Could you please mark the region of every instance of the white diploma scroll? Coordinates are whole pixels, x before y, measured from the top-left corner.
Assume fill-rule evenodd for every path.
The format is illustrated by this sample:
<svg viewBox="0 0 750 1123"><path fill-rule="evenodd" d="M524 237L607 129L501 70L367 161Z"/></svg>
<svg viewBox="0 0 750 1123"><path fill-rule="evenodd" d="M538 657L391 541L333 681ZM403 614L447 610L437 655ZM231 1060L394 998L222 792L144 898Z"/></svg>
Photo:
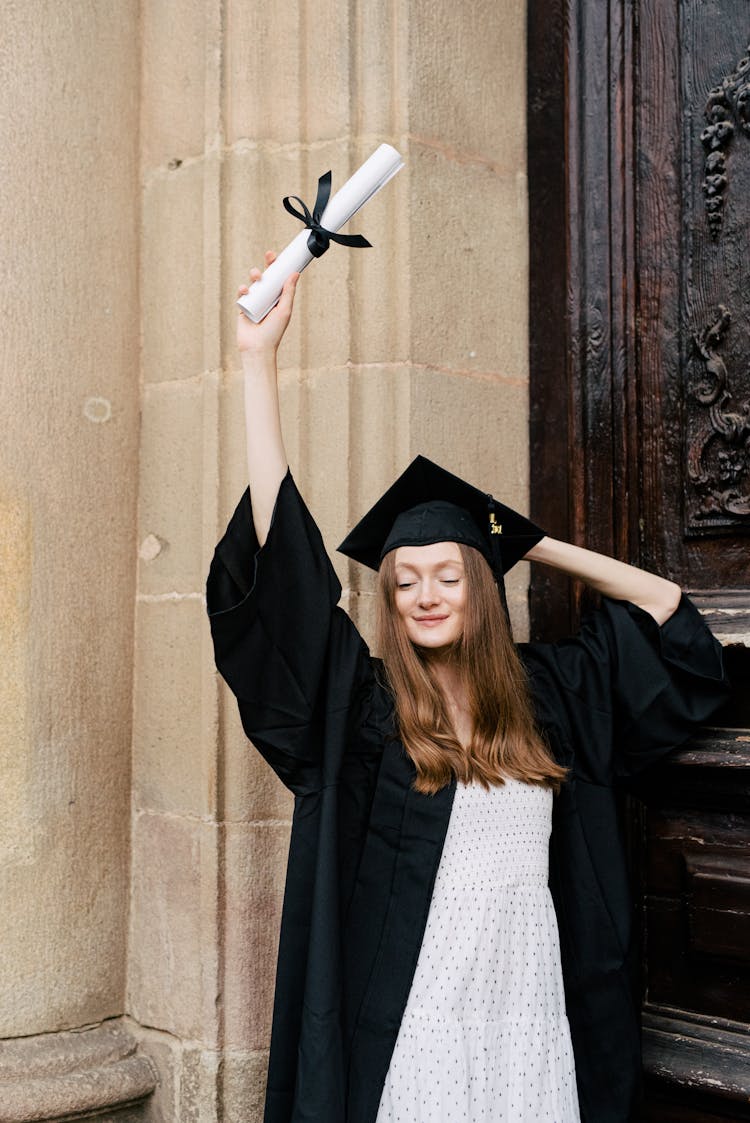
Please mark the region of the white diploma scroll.
<svg viewBox="0 0 750 1123"><path fill-rule="evenodd" d="M362 206L386 184L403 166L403 159L396 149L383 143L329 200L322 214L320 224L325 230L337 233ZM266 270L261 277L237 303L243 312L255 323L259 323L278 301L284 284L291 273L303 271L314 257L307 245L311 231L306 226Z"/></svg>

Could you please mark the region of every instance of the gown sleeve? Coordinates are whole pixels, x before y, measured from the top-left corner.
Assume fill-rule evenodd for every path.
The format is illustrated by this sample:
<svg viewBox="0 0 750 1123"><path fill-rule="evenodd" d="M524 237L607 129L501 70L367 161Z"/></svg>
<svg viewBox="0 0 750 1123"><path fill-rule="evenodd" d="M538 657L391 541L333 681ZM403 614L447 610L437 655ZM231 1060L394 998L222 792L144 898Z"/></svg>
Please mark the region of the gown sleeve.
<svg viewBox="0 0 750 1123"><path fill-rule="evenodd" d="M617 778L633 776L685 741L700 723L704 722L728 696L728 685L723 667L722 650L692 602L684 594L674 614L660 627L651 615L634 604L602 597L602 607L589 616L576 636L554 644L528 644L522 651L542 720L555 725L570 742L572 767L586 780L607 785Z"/></svg>
<svg viewBox="0 0 750 1123"><path fill-rule="evenodd" d="M369 651L349 617L337 605L341 588L317 527L288 471L280 486L266 543L260 548L254 528L249 490L245 491L214 554L207 581L207 604L217 668L237 699L245 733L287 786L300 795L334 779L346 746L346 733L352 708L360 702L373 678ZM339 761L326 759L326 743L336 742ZM338 732L334 739L326 735L333 725Z"/></svg>

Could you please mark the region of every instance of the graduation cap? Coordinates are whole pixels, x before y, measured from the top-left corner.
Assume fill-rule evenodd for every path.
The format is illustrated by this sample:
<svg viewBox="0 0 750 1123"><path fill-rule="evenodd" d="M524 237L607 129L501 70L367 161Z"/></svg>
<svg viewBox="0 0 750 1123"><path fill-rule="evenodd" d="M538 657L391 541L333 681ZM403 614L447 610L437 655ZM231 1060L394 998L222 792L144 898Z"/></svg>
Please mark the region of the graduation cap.
<svg viewBox="0 0 750 1123"><path fill-rule="evenodd" d="M544 532L523 516L423 456L417 456L402 474L357 524L338 548L343 554L377 571L386 553L403 545L421 546L443 541L463 543L479 550L492 567L505 605L503 575L544 536Z"/></svg>

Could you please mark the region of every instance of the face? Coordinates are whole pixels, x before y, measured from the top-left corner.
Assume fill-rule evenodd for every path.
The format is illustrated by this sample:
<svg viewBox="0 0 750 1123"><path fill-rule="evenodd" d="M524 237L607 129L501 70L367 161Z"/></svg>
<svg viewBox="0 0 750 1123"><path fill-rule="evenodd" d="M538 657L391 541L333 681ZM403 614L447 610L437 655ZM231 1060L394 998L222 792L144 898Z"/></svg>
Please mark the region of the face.
<svg viewBox="0 0 750 1123"><path fill-rule="evenodd" d="M395 605L411 642L417 646L438 651L456 642L463 634L466 599L466 579L459 545L450 541L423 546L401 546L395 552L395 570L396 578Z"/></svg>

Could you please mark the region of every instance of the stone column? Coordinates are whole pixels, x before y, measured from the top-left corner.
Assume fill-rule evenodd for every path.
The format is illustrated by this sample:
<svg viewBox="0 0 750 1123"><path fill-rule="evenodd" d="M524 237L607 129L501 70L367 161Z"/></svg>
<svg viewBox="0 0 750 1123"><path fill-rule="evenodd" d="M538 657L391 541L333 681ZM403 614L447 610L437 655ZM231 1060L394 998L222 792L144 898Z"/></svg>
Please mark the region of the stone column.
<svg viewBox="0 0 750 1123"><path fill-rule="evenodd" d="M121 1118L154 1087L154 1073L123 1026L128 895L128 857L138 386L137 218L138 3L107 0L94 5L38 1L4 6L2 18L3 99L0 186L0 296L3 336L0 414L0 774L3 778L0 838L0 1120L51 1119L106 1108L109 1118Z"/></svg>
<svg viewBox="0 0 750 1123"><path fill-rule="evenodd" d="M525 118L525 6L517 0L463 5L444 0L414 4L401 0L295 0L283 7L214 0L147 0L142 6L143 82L142 151L143 213L141 248L143 371L134 747L133 885L128 1006L144 1047L158 1064L162 1082L152 1105L153 1119L253 1123L261 1119L278 933L292 799L243 737L234 704L215 676L202 596L210 555L245 484L242 384L234 343L234 290L268 246L281 248L299 229L280 206L283 194L313 199L318 175L331 167L335 188L384 140L401 149L408 166L354 221L375 248L353 252L335 246L302 277L293 325L280 353L284 425L292 470L332 549L350 524L419 451L524 508L527 488L527 384ZM346 606L370 636L372 582L337 557ZM519 568L508 590L517 626L524 627L526 575Z"/></svg>

